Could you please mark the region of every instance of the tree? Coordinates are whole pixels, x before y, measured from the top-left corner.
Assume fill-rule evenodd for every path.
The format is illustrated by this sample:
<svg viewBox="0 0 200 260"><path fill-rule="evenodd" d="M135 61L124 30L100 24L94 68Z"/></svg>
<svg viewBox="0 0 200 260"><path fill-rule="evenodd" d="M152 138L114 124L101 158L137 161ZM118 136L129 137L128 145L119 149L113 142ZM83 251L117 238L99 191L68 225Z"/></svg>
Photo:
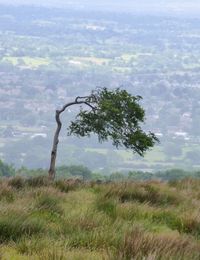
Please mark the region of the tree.
<svg viewBox="0 0 200 260"><path fill-rule="evenodd" d="M0 159L0 177L7 177L14 176L15 174L15 170L12 166L5 163L3 163Z"/></svg>
<svg viewBox="0 0 200 260"><path fill-rule="evenodd" d="M54 136L49 173L49 179L55 179L55 168L58 144L59 142L59 136L62 126L60 116L69 106L78 105L84 105L88 108L86 109L81 108L75 120L72 121L68 129L68 135L74 134L79 137L83 137L85 136L90 137L91 134L97 134L100 143L111 139L114 146L118 148L123 147L130 149L141 156L143 156L146 150L154 146L154 145L158 140L154 134L150 132L147 134L142 130L141 125L145 120L145 110L140 106L139 102L142 98L139 96L133 96L126 91L118 88L113 90L109 90L106 88L99 88L91 92L90 96L80 97L76 97L74 101L64 105L60 110L56 110L56 113L55 117L57 125L56 131Z"/></svg>

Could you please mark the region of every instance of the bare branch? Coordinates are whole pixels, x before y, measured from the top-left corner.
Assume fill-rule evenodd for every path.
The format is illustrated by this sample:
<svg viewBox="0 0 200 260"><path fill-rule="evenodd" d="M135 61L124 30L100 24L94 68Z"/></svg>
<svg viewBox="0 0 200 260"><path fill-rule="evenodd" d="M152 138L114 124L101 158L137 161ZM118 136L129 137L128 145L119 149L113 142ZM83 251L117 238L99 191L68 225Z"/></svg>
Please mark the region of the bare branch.
<svg viewBox="0 0 200 260"><path fill-rule="evenodd" d="M96 109L93 105L90 104L90 96L83 97L79 97L79 95L75 100L74 102L71 102L64 105L60 110L56 110L56 113L55 117L57 125L56 131L54 135L53 145L51 153L51 159L49 171L49 177L50 179L54 179L55 177L55 167L57 152L57 148L59 141L59 135L62 127L62 123L60 117L61 114L69 107L73 105L79 105L84 104L91 108L94 112Z"/></svg>
<svg viewBox="0 0 200 260"><path fill-rule="evenodd" d="M90 107L93 111L97 110L98 109L90 104L91 103L85 102L86 105Z"/></svg>
<svg viewBox="0 0 200 260"><path fill-rule="evenodd" d="M76 101L65 104L62 108L63 109L57 110L59 111L59 115L60 114L65 111L67 107L77 104L83 104L86 102L82 101L78 101L74 100Z"/></svg>
<svg viewBox="0 0 200 260"><path fill-rule="evenodd" d="M89 96L81 96L83 97L79 96L77 98L76 96L75 102L80 102L77 100L82 99L88 100L87 99L91 97Z"/></svg>

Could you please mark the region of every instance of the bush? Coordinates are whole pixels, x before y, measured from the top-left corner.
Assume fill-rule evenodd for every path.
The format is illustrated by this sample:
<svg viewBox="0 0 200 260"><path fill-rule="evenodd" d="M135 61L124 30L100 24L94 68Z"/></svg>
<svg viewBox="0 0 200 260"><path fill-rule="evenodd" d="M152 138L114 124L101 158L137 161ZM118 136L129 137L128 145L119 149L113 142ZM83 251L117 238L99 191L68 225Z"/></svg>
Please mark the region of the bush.
<svg viewBox="0 0 200 260"><path fill-rule="evenodd" d="M57 168L57 170L58 176L67 177L72 177L72 176L76 177L80 177L84 179L85 180L91 179L92 175L92 173L87 167L80 165L72 165L70 166L61 166Z"/></svg>
<svg viewBox="0 0 200 260"><path fill-rule="evenodd" d="M14 176L15 172L14 168L13 167L9 165L4 163L0 160L0 176L5 177L3 176L7 177Z"/></svg>

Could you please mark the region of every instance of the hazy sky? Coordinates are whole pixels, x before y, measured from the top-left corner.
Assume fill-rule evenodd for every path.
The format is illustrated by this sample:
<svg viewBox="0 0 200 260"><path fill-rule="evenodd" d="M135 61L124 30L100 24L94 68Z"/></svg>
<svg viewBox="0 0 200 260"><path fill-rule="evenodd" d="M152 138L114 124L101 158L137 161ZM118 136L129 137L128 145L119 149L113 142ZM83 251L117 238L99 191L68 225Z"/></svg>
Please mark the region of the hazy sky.
<svg viewBox="0 0 200 260"><path fill-rule="evenodd" d="M159 12L164 13L162 12L175 13L195 13L199 14L200 8L200 0L41 0L0 0L0 4L15 4L20 5L18 4L29 5L49 6L64 7L70 7L86 9L96 9L118 11L120 10L141 12L146 11L153 12L151 11Z"/></svg>

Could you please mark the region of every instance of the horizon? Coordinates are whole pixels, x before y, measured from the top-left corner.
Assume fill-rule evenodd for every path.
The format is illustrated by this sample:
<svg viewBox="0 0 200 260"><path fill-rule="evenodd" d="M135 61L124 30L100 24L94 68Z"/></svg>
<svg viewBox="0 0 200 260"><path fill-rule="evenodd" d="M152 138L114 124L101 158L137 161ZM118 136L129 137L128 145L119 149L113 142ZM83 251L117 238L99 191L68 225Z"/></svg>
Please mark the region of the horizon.
<svg viewBox="0 0 200 260"><path fill-rule="evenodd" d="M0 0L0 5L11 6L32 6L52 8L55 7L59 9L62 8L70 9L70 8L74 9L87 10L89 11L94 10L104 11L121 12L148 13L160 14L177 15L197 15L200 10L200 2L193 0L188 3L187 1L182 1L178 0L172 1L164 1L158 2L154 0L146 1L148 0L143 0L139 1L139 0L134 1L126 0L121 3L121 1L116 2L112 0L104 1L106 0L100 1L98 0L94 2L90 0L80 1L81 0L69 1L65 1L61 0L57 1L53 0L49 1L43 1L42 3L38 0L34 1L30 0L28 2L24 0L10 0L6 1L4 0Z"/></svg>

